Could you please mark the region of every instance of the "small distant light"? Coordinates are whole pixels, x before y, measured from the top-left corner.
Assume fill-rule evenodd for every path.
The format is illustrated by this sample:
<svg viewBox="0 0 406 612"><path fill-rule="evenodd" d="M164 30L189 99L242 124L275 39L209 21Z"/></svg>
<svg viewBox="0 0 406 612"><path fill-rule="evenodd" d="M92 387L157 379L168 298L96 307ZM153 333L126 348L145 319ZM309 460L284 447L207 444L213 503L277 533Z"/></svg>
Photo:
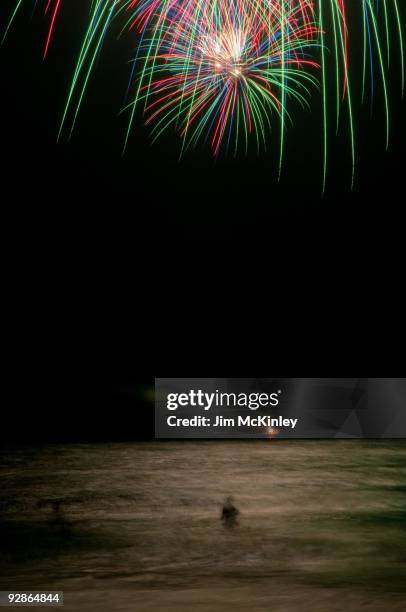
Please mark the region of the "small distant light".
<svg viewBox="0 0 406 612"><path fill-rule="evenodd" d="M267 429L268 438L271 439L275 438L279 433L279 429L278 428L270 427Z"/></svg>

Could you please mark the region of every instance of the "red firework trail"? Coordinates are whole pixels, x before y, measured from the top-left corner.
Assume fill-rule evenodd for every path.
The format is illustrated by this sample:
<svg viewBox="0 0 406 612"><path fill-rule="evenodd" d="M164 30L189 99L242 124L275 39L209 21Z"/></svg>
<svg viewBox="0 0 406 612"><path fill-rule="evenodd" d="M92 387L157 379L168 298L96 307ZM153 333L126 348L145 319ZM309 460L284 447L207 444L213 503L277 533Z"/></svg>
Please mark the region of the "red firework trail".
<svg viewBox="0 0 406 612"><path fill-rule="evenodd" d="M50 25L47 36L44 51L43 57L45 58L47 55L52 37L54 29L56 18L60 8L61 4L61 0L56 0L53 7ZM45 14L47 15L51 9L52 5L52 0L47 0L47 6L46 4Z"/></svg>

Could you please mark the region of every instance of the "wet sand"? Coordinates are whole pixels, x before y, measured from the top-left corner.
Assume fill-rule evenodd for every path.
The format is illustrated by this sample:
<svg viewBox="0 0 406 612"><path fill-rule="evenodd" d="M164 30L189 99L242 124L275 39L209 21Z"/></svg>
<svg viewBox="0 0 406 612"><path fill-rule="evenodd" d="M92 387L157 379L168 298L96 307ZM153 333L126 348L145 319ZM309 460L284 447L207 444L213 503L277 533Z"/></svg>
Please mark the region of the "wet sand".
<svg viewBox="0 0 406 612"><path fill-rule="evenodd" d="M0 529L0 589L64 590L66 610L138 610L149 612L248 610L309 611L406 610L406 445L403 441L391 442L330 441L224 442L215 441L49 446L4 450L1 456ZM240 512L238 527L226 530L219 519L225 496L233 495Z"/></svg>

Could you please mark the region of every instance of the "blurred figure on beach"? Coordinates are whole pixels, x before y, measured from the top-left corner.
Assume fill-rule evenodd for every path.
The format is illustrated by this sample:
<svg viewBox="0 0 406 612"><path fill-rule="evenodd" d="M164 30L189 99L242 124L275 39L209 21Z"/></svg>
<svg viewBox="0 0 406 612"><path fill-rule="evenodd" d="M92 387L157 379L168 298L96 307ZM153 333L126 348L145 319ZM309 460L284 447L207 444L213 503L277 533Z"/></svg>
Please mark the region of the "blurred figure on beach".
<svg viewBox="0 0 406 612"><path fill-rule="evenodd" d="M239 510L235 507L234 503L234 499L232 496L228 496L225 501L223 507L222 512L221 519L225 527L233 527L238 525L238 520Z"/></svg>

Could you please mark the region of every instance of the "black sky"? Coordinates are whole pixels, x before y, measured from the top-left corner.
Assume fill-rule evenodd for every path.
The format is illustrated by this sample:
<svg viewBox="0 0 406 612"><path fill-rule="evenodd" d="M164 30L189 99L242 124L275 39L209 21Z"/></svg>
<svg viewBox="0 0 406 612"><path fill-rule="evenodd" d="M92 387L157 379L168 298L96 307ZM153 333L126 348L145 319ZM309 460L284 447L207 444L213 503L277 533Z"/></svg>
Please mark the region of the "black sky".
<svg viewBox="0 0 406 612"><path fill-rule="evenodd" d="M286 162L281 183L276 183L272 155L216 162L202 149L178 163L175 139L170 135L151 147L147 131L141 128L132 138L125 158L120 157L126 122L119 114L127 81L131 47L109 53L109 41L90 87L72 139L56 142L56 135L86 16L78 3L72 3L58 24L47 62L41 56L46 24L40 15L21 14L0 53L1 77L2 190L7 244L6 265L17 293L10 292L13 314L17 314L13 347L16 354L18 382L12 385L14 406L24 405L27 416L23 420L11 409L12 422L21 428L4 434L12 439L125 437L136 429L138 438L150 435L153 415L144 391L152 386L154 372L211 376L222 363L248 376L242 365L280 366L278 371L292 375L288 359L308 365L307 342L300 343L302 333L315 340L317 326L327 317L318 333L331 349L340 328L344 311L357 313L356 330L339 364L356 363L368 351L362 339L366 314L379 294L396 306L392 293L401 286L400 266L404 248L403 208L405 143L405 103L399 99L399 69L394 60L390 75L391 105L391 144L385 153L383 115L378 99L371 119L367 105L356 113L356 127L359 134L355 188L351 192L348 141L346 133L331 142L328 189L321 199L321 134L319 113L298 114L286 142ZM141 406L142 420L134 421L134 400ZM319 366L328 361L326 348L316 357ZM372 296L367 305L359 308L365 293ZM233 319L243 305L244 316ZM373 324L369 329L375 338L378 332Z"/></svg>

